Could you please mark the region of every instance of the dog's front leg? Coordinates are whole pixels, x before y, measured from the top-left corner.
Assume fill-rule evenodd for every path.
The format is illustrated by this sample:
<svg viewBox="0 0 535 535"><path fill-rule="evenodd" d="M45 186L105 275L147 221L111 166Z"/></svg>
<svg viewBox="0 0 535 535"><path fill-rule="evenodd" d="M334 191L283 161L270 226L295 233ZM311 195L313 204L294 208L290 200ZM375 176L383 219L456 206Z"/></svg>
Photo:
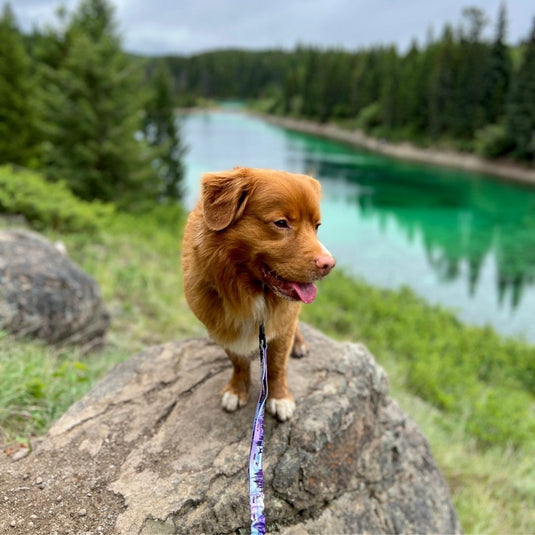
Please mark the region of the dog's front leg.
<svg viewBox="0 0 535 535"><path fill-rule="evenodd" d="M267 410L280 421L285 421L291 418L295 409L295 404L294 399L288 388L287 379L287 365L294 338L293 333L289 336L276 338L270 341L268 345L267 358L267 369L269 397L267 403Z"/></svg>
<svg viewBox="0 0 535 535"><path fill-rule="evenodd" d="M233 365L233 373L231 379L223 389L221 402L223 407L226 411L233 412L247 404L250 384L250 357L243 357L226 350L226 352Z"/></svg>

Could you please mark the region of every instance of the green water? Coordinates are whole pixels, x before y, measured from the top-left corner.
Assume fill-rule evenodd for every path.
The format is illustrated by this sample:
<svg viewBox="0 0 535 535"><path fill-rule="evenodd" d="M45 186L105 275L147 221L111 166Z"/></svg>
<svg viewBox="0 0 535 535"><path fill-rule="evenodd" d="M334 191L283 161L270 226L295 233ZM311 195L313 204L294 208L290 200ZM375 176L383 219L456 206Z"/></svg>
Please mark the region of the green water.
<svg viewBox="0 0 535 535"><path fill-rule="evenodd" d="M187 115L182 122L182 132L189 149L186 160L187 205L191 208L198 197L199 176L204 172L228 169L237 166L266 167L312 174L321 181L323 189L321 240L337 258L338 264L373 284L389 288L410 287L429 301L454 310L462 321L479 325L492 324L500 333L525 336L535 342L535 190L508 184L480 175L403 162L373 154L313 136L292 132L232 111L216 111Z"/></svg>

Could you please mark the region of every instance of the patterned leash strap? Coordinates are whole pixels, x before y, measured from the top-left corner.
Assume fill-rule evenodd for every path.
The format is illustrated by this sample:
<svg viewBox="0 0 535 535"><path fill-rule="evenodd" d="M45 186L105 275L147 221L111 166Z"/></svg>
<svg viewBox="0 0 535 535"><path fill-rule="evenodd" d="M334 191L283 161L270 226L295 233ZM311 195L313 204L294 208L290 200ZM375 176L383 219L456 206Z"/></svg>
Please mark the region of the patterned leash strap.
<svg viewBox="0 0 535 535"><path fill-rule="evenodd" d="M264 507L264 488L263 465L264 435L264 427L263 429L265 407L268 393L267 372L267 343L263 324L261 324L259 332L260 365L261 377L260 393L255 413L251 441L249 460L249 492L251 519L251 535L264 535L266 530L265 524Z"/></svg>

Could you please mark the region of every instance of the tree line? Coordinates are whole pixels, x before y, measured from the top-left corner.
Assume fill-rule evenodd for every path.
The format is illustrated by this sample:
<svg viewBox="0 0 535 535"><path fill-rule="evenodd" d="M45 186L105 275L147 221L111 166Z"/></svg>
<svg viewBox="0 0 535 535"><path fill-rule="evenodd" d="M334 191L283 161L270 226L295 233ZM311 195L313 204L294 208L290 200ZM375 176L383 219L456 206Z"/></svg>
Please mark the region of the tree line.
<svg viewBox="0 0 535 535"><path fill-rule="evenodd" d="M406 139L422 144L445 145L477 152L488 157L510 156L531 164L535 159L535 20L530 35L519 47L506 44L506 5L501 6L492 40L482 39L487 17L480 9L466 8L459 27L446 26L438 40L430 36L424 47L414 43L406 53L400 54L394 46L351 51L301 46L292 51L274 50L259 51L223 50L186 57L145 58L126 55L117 30L113 8L108 0L81 0L76 10L59 9L56 25L34 29L28 36L21 33L8 3L0 15L0 164L8 163L41 171L50 181L64 181L77 196L130 206L149 200L163 201L180 199L184 148L173 110L176 105L192 105L200 98L253 100L263 111L321 121L335 121L352 128L359 128L377 137L395 140Z"/></svg>
<svg viewBox="0 0 535 535"><path fill-rule="evenodd" d="M180 199L183 149L174 114L174 98L170 74L165 62L154 62L148 72L146 60L127 55L123 50L116 26L113 7L107 0L82 0L74 12L59 9L57 25L35 30L29 36L21 33L9 4L4 5L0 20L0 162L41 171L50 181L64 181L76 195L87 200L97 199L131 208L148 202Z"/></svg>
<svg viewBox="0 0 535 535"><path fill-rule="evenodd" d="M489 18L479 8L465 8L459 26L446 25L439 39L429 36L426 44L420 47L415 41L406 53L401 53L393 46L376 47L355 52L300 46L291 52L276 50L258 52L233 50L211 52L187 57L166 57L167 62L172 73L177 94L184 105L194 103L197 97L212 98L261 99L264 111L320 121L337 121L350 127L360 128L378 137L411 140L421 144L439 144L476 152L486 157L511 156L525 162L533 162L535 158L535 20L530 34L520 46L511 46L506 43L507 22L506 5L500 7L492 40L482 38Z"/></svg>

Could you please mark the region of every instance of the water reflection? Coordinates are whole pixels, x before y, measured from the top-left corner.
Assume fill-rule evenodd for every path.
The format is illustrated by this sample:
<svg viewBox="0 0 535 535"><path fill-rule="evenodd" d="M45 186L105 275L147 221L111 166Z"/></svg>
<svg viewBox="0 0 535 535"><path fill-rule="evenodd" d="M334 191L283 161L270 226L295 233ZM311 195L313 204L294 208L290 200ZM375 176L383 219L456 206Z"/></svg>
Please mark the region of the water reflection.
<svg viewBox="0 0 535 535"><path fill-rule="evenodd" d="M505 188L503 184L485 179L472 178L468 181L449 171L410 165L377 158L371 155L367 158L326 158L309 148L303 164L323 180L343 180L355 186L347 198L358 206L361 219L376 218L383 223L392 216L405 232L406 239L412 243L418 235L423 242L428 263L443 281L450 281L466 275L461 267L465 262L468 266L468 285L470 294L474 296L485 259L491 254L496 258L498 276L496 283L500 303L508 302L513 308L519 304L524 289L535 282L535 192L531 190Z"/></svg>

